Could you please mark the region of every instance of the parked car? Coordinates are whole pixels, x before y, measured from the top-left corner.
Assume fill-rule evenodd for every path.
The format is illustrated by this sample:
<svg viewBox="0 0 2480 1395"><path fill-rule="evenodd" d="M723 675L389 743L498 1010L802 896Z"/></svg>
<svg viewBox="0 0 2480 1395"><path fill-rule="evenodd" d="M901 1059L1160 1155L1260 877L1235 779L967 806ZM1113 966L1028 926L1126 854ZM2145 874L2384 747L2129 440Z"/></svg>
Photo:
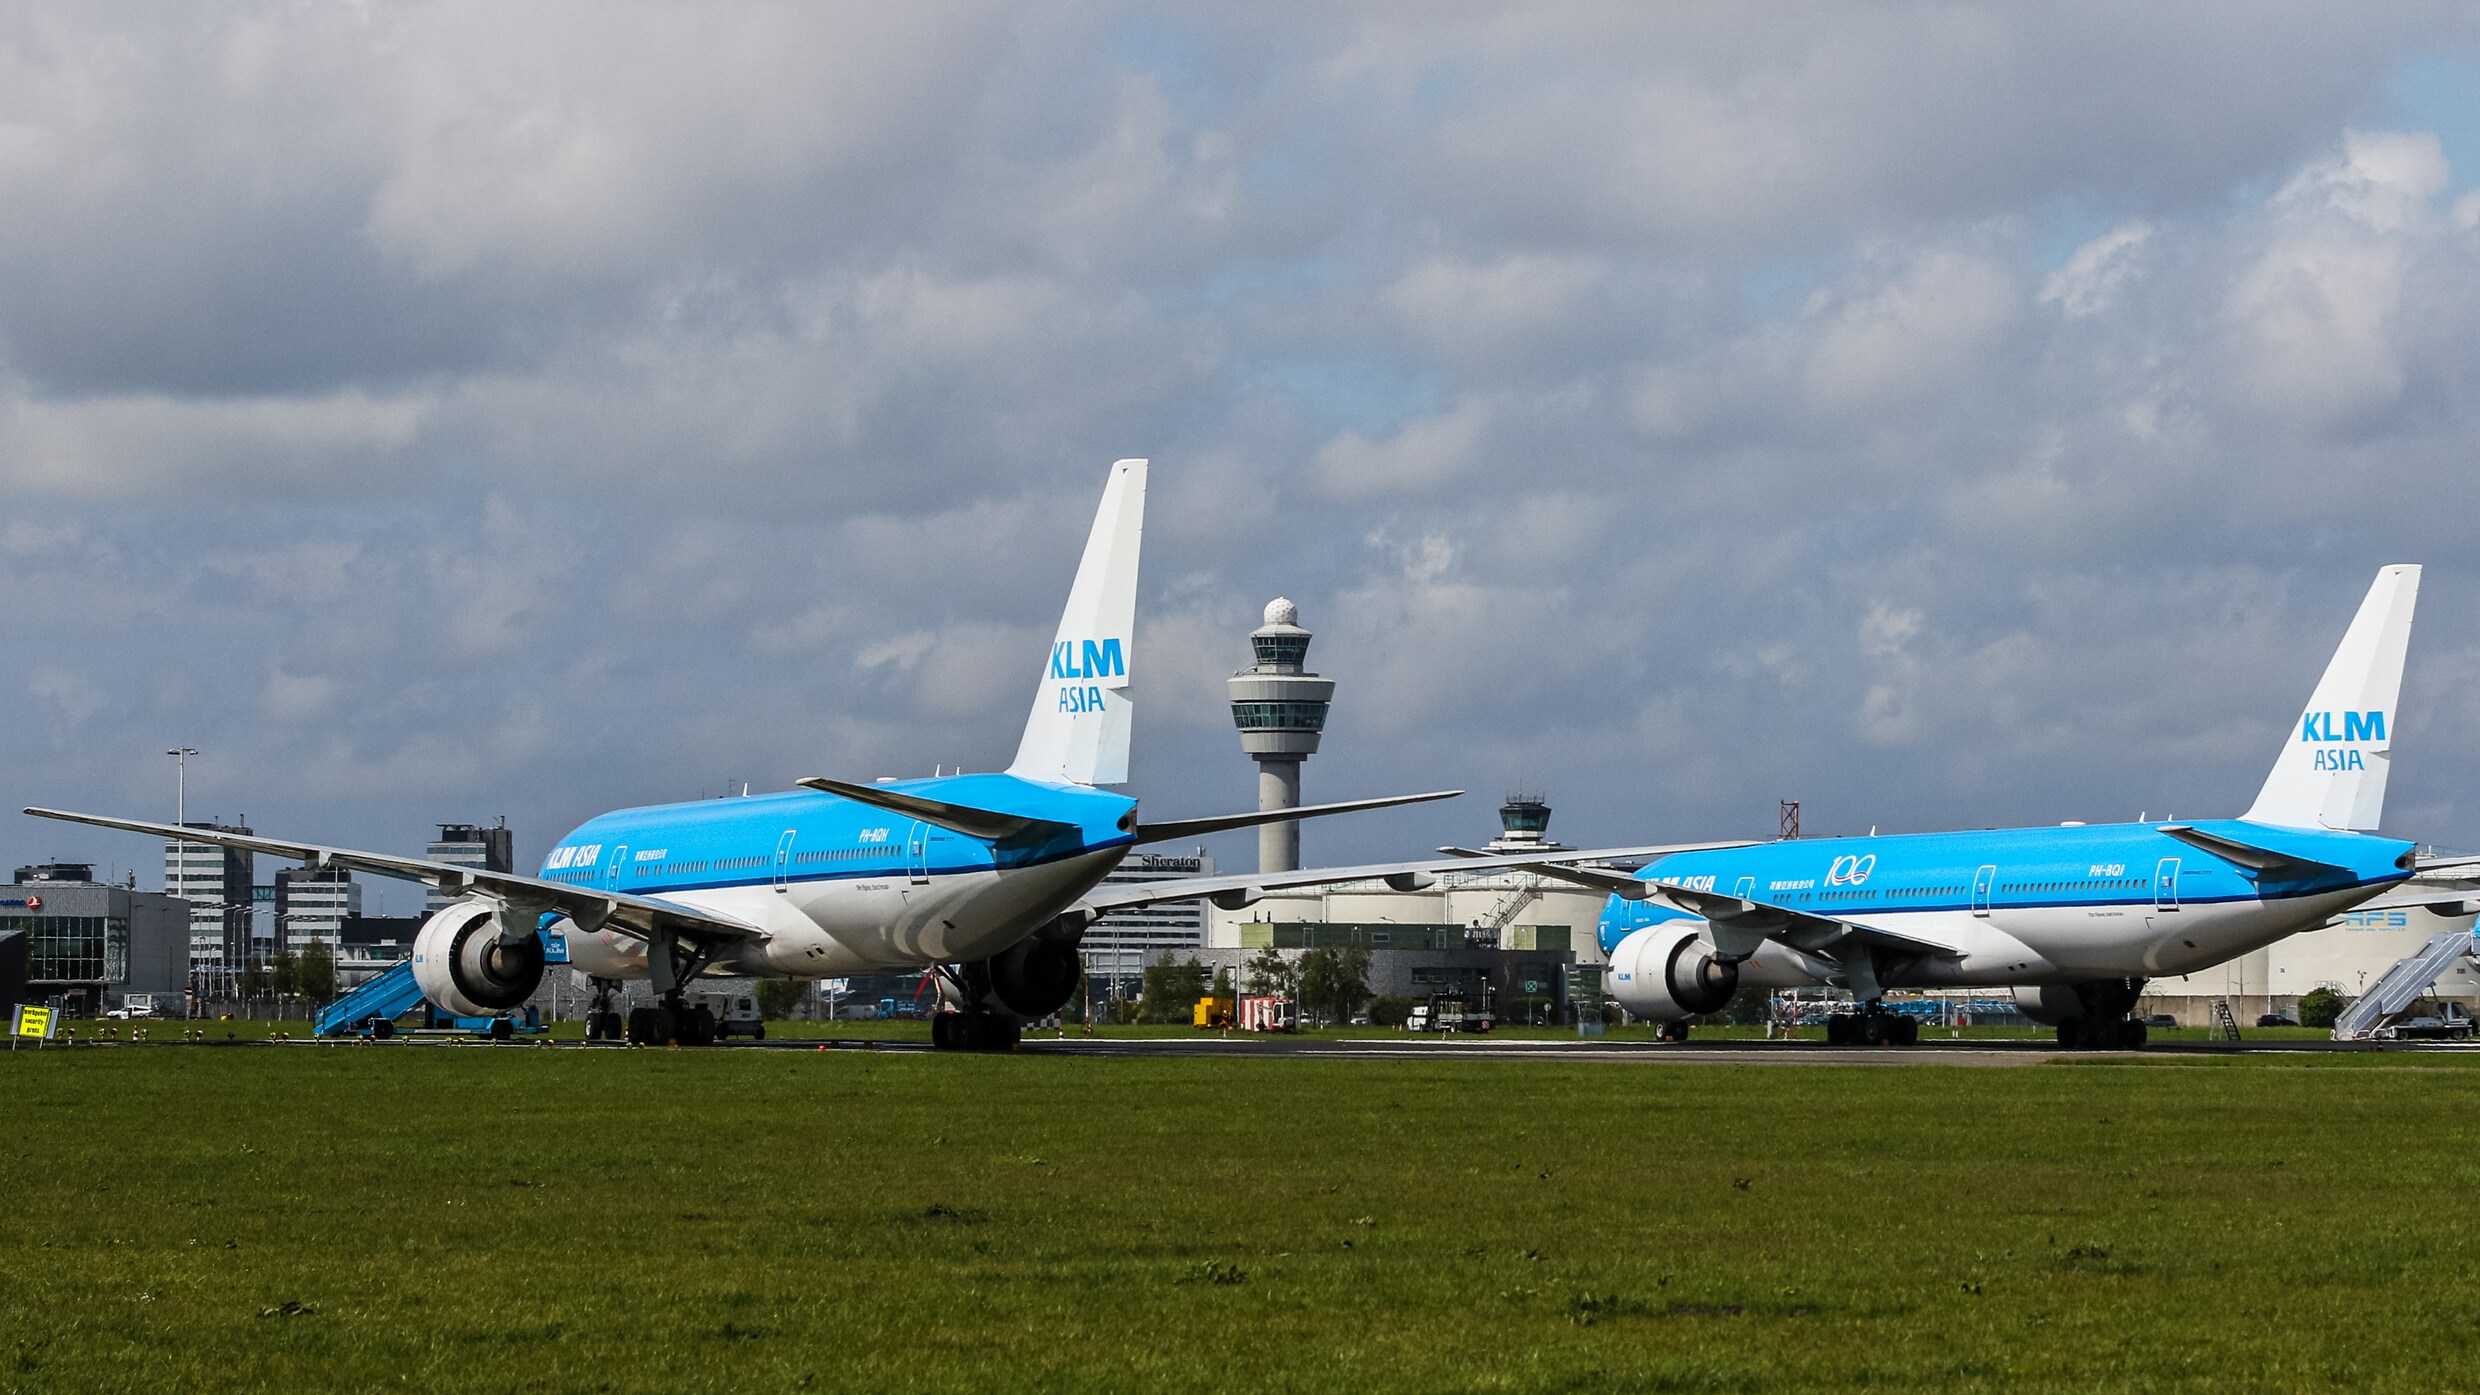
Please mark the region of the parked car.
<svg viewBox="0 0 2480 1395"><path fill-rule="evenodd" d="M2165 1029L2177 1027L2179 1024L2175 1016L2167 1013L2156 1013L2142 1019L2145 1026L2149 1029Z"/></svg>
<svg viewBox="0 0 2480 1395"><path fill-rule="evenodd" d="M2273 1013L2258 1016L2255 1023L2258 1028L2296 1027L2300 1025L2297 1021L2285 1015Z"/></svg>

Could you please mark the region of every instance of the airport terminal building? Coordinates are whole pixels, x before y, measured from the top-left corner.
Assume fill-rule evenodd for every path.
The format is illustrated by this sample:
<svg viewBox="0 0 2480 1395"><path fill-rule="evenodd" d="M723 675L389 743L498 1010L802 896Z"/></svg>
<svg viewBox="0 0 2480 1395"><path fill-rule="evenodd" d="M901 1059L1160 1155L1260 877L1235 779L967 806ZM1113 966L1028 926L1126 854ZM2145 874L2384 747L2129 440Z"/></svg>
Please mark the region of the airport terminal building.
<svg viewBox="0 0 2480 1395"><path fill-rule="evenodd" d="M123 1005L131 993L179 997L186 989L191 961L192 905L179 898L96 881L90 864L61 864L18 867L13 884L0 888L0 934L21 930L26 936L26 992L33 1002L56 1001L73 1016L93 1015Z"/></svg>

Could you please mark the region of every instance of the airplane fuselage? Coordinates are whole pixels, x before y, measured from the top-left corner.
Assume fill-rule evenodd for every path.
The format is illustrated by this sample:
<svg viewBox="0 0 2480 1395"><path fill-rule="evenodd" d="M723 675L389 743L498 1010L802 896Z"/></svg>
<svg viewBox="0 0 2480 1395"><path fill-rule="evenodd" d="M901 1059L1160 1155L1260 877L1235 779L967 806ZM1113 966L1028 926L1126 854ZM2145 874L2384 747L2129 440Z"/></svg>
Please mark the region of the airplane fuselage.
<svg viewBox="0 0 2480 1395"><path fill-rule="evenodd" d="M972 960L998 952L1063 912L1116 866L1133 844L1135 800L1106 791L1041 783L999 773L886 783L885 790L1021 814L1067 827L1039 841L988 841L828 794L805 791L619 810L597 817L563 837L545 858L540 876L575 886L663 898L756 926L760 935L710 966L708 972L815 978ZM601 978L645 977L645 942L614 931L588 932L565 920L549 928L565 936L571 966Z"/></svg>
<svg viewBox="0 0 2480 1395"><path fill-rule="evenodd" d="M2367 834L2287 828L2220 819L2173 825L2233 839L2332 870L2282 879L2252 871L2163 833L2159 822L1789 841L1674 855L1643 868L1639 876L1658 883L1732 895L1943 947L1951 952L1884 955L1879 979L1885 987L1992 987L2178 974L2201 970L2326 921L2408 877L2412 843ZM1763 987L1824 982L1833 966L1771 941L1747 966L1744 981ZM1613 897L1605 908L1598 935L1606 952L1637 930L1691 917L1668 906Z"/></svg>

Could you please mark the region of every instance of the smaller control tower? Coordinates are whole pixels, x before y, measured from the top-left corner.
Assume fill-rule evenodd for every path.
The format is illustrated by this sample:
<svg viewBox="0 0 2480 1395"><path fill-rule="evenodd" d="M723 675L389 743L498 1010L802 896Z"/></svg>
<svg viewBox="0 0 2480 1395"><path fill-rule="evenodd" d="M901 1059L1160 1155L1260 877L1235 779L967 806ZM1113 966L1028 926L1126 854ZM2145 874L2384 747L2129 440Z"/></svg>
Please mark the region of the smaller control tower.
<svg viewBox="0 0 2480 1395"><path fill-rule="evenodd" d="M1548 837L1546 830L1552 810L1543 795L1518 791L1510 794L1500 809L1503 833L1484 847L1483 851L1493 854L1570 851L1570 846Z"/></svg>
<svg viewBox="0 0 2480 1395"><path fill-rule="evenodd" d="M1336 683L1305 671L1305 656L1313 635L1297 624L1297 607L1280 597L1265 606L1264 624L1250 635L1255 662L1227 680L1232 712L1245 751L1259 766L1260 811L1298 807L1302 761L1317 750ZM1295 871L1300 859L1297 821L1260 826L1259 872Z"/></svg>

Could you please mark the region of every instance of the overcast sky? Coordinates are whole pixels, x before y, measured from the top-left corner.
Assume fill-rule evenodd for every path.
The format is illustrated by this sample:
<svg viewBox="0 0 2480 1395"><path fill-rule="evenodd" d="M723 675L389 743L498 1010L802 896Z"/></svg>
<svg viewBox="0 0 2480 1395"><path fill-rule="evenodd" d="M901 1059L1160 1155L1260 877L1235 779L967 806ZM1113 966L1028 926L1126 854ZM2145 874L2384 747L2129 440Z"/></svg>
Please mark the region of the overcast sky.
<svg viewBox="0 0 2480 1395"><path fill-rule="evenodd" d="M1771 833L1777 798L1802 799L1812 834L2242 811L2379 564L2426 563L2386 826L2452 846L2480 845L2480 22L2470 4L1691 5L944 5L639 6L598 4L0 6L0 772L8 799L168 818L174 744L193 745L189 807L289 836L408 852L440 821L509 818L525 861L598 810L792 782L1006 764L1109 461L1155 461L1136 650L1135 792L1157 818L1253 806L1222 688L1266 599L1291 595L1339 692L1310 799L1463 785L1465 801L1311 826L1311 862L1395 856L1486 836L1509 786L1545 789L1575 843ZM83 857L159 880L157 847L9 815L0 857Z"/></svg>

